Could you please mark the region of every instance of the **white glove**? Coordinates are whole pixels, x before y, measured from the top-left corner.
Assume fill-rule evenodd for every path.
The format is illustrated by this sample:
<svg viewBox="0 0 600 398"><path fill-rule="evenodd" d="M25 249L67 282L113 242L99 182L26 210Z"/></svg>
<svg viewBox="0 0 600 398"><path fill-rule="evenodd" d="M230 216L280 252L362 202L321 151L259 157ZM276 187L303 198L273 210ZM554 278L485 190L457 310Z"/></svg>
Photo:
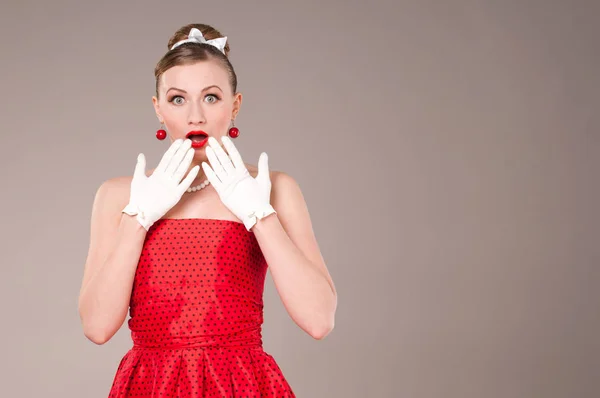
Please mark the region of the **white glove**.
<svg viewBox="0 0 600 398"><path fill-rule="evenodd" d="M174 141L165 153L157 167L149 177L145 175L146 162L144 154L139 153L131 185L129 204L121 211L127 214L135 215L138 222L147 230L159 219L167 213L180 199L197 175L199 170L199 165L192 168L185 179L181 181L193 158L195 150L191 146L191 139L183 140L179 139Z"/></svg>
<svg viewBox="0 0 600 398"><path fill-rule="evenodd" d="M224 150L214 137L210 137L206 149L206 154L211 166L203 161L202 166L208 179L219 195L221 200L231 212L235 214L244 224L248 232L255 225L257 221L268 215L277 212L270 204L271 183L269 173L267 153L261 153L258 164L258 173L256 179L250 175L239 153L228 136L223 136L221 140L229 155Z"/></svg>

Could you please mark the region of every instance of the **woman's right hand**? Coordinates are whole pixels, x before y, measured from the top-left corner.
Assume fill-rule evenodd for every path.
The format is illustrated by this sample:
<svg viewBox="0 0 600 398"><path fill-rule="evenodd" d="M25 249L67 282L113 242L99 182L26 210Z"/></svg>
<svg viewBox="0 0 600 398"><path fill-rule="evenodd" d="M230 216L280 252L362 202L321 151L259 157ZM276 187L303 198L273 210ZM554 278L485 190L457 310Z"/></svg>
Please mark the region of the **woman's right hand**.
<svg viewBox="0 0 600 398"><path fill-rule="evenodd" d="M159 164L150 177L146 176L146 161L143 153L139 153L131 185L130 198L129 204L121 211L127 214L136 216L136 220L148 231L151 226L171 209L179 201L199 172L199 165L192 168L184 180L182 178L190 165L195 151L191 146L191 140L178 139L173 142L163 156Z"/></svg>

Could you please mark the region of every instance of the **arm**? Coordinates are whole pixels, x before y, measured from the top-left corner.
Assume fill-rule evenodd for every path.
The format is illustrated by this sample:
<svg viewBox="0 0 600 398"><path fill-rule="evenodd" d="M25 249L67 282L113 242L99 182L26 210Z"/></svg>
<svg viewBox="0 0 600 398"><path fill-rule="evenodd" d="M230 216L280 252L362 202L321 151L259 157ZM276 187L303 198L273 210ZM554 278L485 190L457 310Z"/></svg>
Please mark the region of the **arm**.
<svg viewBox="0 0 600 398"><path fill-rule="evenodd" d="M95 343L102 344L110 339L122 325L128 313L135 274L148 230L153 223L160 218L179 201L198 173L199 166L192 167L184 178L184 174L192 162L195 151L191 146L191 139L173 141L161 159L157 168L150 172L150 177L146 173L146 160L143 152L138 155L133 177L123 177L109 180L101 185L96 194L92 212L90 245L79 300L79 311L85 335Z"/></svg>
<svg viewBox="0 0 600 398"><path fill-rule="evenodd" d="M92 211L90 244L79 299L79 311L84 333L88 339L97 344L102 344L109 340L123 324L127 315L134 277L146 234L145 230L134 217L121 213L123 206L119 193L130 186L125 179L120 178L106 181L101 185L96 194Z"/></svg>
<svg viewBox="0 0 600 398"><path fill-rule="evenodd" d="M320 252L313 230L308 210L299 186L293 178L284 173L278 172L272 174L272 205L278 212L262 219L252 228L269 267L275 285L285 307L295 323L315 339L322 339L333 329L335 313L337 305L337 295L333 282Z"/></svg>

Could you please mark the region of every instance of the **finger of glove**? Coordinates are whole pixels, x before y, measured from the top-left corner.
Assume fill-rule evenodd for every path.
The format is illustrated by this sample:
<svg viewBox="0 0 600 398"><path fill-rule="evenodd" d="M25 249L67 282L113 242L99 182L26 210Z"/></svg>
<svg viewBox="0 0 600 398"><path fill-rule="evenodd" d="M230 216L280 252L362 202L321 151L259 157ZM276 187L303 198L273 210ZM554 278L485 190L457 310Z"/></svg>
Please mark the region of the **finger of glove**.
<svg viewBox="0 0 600 398"><path fill-rule="evenodd" d="M227 178L228 173L223 167L215 153L212 147L207 147L205 152L212 168L212 169L221 182L225 182Z"/></svg>
<svg viewBox="0 0 600 398"><path fill-rule="evenodd" d="M202 167L207 178L211 184L219 194L222 192L223 183L221 181L218 176L213 170L206 162L202 162Z"/></svg>
<svg viewBox="0 0 600 398"><path fill-rule="evenodd" d="M235 172L235 169L229 157L223 148L215 138L211 137L209 141L211 147L214 151L222 166L227 173L231 174Z"/></svg>
<svg viewBox="0 0 600 398"><path fill-rule="evenodd" d="M171 145L164 154L155 170L155 171L164 172L168 166L173 156L179 148L183 143L183 139L176 139Z"/></svg>
<svg viewBox="0 0 600 398"><path fill-rule="evenodd" d="M146 169L146 161L145 157L143 153L140 153L137 158L137 161L134 172L134 178L139 179L146 177L145 171Z"/></svg>
<svg viewBox="0 0 600 398"><path fill-rule="evenodd" d="M191 140L186 139L177 150L173 156L169 164L164 171L167 176L172 176L176 171L182 162L191 146ZM189 164L185 167L189 166Z"/></svg>
<svg viewBox="0 0 600 398"><path fill-rule="evenodd" d="M195 149L191 148L189 148L185 154L185 156L173 174L173 179L178 183L181 181L193 159L195 153Z"/></svg>
<svg viewBox="0 0 600 398"><path fill-rule="evenodd" d="M177 189L177 194L178 194L180 198L190 186L193 181L197 176L200 168L198 165L197 165L192 168L188 174L178 186Z"/></svg>
<svg viewBox="0 0 600 398"><path fill-rule="evenodd" d="M266 152L262 152L259 158L258 165L258 170L256 179L262 183L265 183L270 182L269 168L268 161L268 156Z"/></svg>
<svg viewBox="0 0 600 398"><path fill-rule="evenodd" d="M236 168L241 168L245 167L241 156L239 152L235 146L230 138L226 136L225 135L222 139L223 144L227 150L227 154L228 153L231 160Z"/></svg>

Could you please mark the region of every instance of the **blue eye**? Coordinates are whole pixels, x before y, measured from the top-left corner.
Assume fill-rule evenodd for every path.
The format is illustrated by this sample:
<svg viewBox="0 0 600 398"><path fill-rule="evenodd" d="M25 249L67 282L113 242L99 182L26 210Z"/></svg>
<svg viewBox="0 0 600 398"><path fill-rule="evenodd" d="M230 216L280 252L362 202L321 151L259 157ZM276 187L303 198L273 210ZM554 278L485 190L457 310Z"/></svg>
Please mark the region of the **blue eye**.
<svg viewBox="0 0 600 398"><path fill-rule="evenodd" d="M178 95L171 97L168 101L176 104L177 105L181 105L183 102L183 97ZM177 101L177 99L181 99L182 101Z"/></svg>
<svg viewBox="0 0 600 398"><path fill-rule="evenodd" d="M220 98L214 94L210 94L205 97L207 99L212 97L214 99L211 101L207 101L211 103L217 102Z"/></svg>

